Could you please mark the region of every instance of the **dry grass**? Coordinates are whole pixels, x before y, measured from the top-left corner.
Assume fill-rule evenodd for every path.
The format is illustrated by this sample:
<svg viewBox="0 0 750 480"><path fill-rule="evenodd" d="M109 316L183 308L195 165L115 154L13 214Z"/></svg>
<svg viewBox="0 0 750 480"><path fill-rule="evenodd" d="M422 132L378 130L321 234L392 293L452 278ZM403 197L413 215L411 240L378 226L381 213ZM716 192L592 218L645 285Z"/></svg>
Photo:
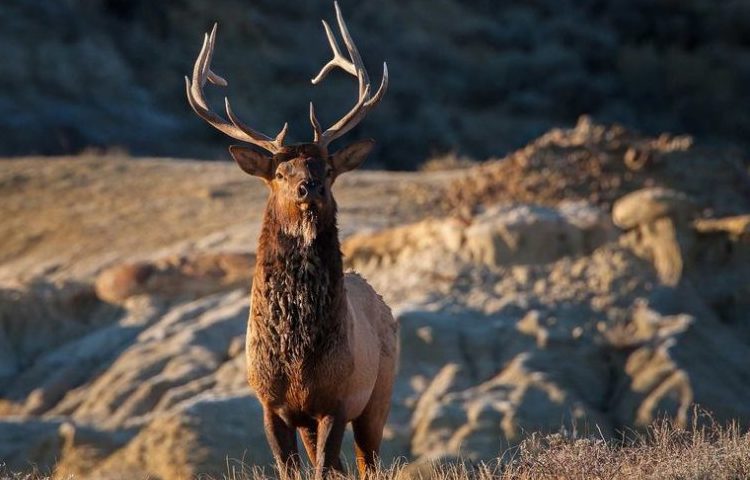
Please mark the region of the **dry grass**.
<svg viewBox="0 0 750 480"><path fill-rule="evenodd" d="M35 471L31 472L13 472L9 471L4 463L0 462L0 480L47 480L51 478L41 473Z"/></svg>
<svg viewBox="0 0 750 480"><path fill-rule="evenodd" d="M457 170L473 167L478 165L478 162L468 157L459 155L455 152L450 152L441 155L433 156L427 159L419 168L420 171L427 172Z"/></svg>
<svg viewBox="0 0 750 480"><path fill-rule="evenodd" d="M478 462L446 460L410 464L397 462L380 470L374 480L529 480L552 479L600 480L641 479L675 480L702 479L750 479L750 433L741 431L737 424L719 425L709 415L697 414L693 425L686 429L679 428L667 420L658 421L643 433L630 432L617 441L594 438L574 438L570 435L558 434L544 436L532 435L517 447L507 451L502 458L492 462ZM269 480L273 478L266 469L244 467L240 464L229 466L228 480ZM305 472L297 480L312 478L311 472ZM340 479L356 478L351 474Z"/></svg>
<svg viewBox="0 0 750 480"><path fill-rule="evenodd" d="M630 432L617 441L594 438L578 438L567 434L533 435L495 461L485 462L458 461L451 459L416 463L396 462L381 469L372 480L574 480L630 480L634 479L673 480L709 479L713 480L750 479L750 432L742 432L736 423L721 426L706 414L696 414L692 427L685 429L679 428L666 419L656 422L644 433ZM273 469L250 466L229 460L225 480L273 480L278 477ZM43 480L50 478L38 473L11 473L0 462L0 480ZM306 471L292 480L307 480L313 477L312 472ZM338 480L356 479L355 475L339 476ZM212 477L199 477L205 480L212 480Z"/></svg>
<svg viewBox="0 0 750 480"><path fill-rule="evenodd" d="M719 479L733 479L750 478L750 434L741 432L736 424L721 426L712 422L706 426L694 426L689 429L677 428L667 421L660 421L650 427L645 434L636 434L617 443L600 439L567 439L557 434L541 438L533 436L522 444L517 454L497 477L505 479Z"/></svg>

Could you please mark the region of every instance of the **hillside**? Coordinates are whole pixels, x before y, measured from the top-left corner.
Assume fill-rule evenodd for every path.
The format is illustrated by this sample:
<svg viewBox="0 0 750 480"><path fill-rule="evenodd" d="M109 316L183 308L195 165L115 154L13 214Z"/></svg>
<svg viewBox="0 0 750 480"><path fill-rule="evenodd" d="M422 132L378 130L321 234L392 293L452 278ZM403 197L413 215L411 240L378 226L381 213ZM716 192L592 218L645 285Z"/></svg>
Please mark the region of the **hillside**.
<svg viewBox="0 0 750 480"><path fill-rule="evenodd" d="M727 454L726 478L747 470L750 384L746 366L750 363L750 196L746 193L748 166L730 152L697 149L689 137L650 137L583 118L574 129L555 129L508 156L466 169L412 173L361 171L343 176L336 186L345 259L381 292L402 325L402 362L382 454L387 463L402 455L427 469L431 460L449 463L459 455L470 462L493 461L507 451L520 451L516 467L536 479L546 464L553 479L562 465L587 470L579 455L593 455L636 472L661 472L664 478L679 478L679 472L700 472L703 460L719 450ZM270 463L258 403L244 381L243 339L259 218L265 196L264 187L229 163L87 155L78 157L7 159L0 170L0 244L0 460L11 471L28 471L31 464L59 478L177 478L206 473L221 477L230 469ZM640 432L661 416L673 423L662 443L634 444L622 451L614 442L625 432ZM736 421L736 429L703 440L681 432L683 427L708 425ZM633 460L647 447L663 462L655 466ZM695 416L695 403L712 412L713 417ZM614 470L601 471L600 478L617 478ZM541 438L564 428L562 436Z"/></svg>
<svg viewBox="0 0 750 480"><path fill-rule="evenodd" d="M588 113L601 122L616 121L649 133L690 132L701 142L735 143L747 149L750 129L750 7L746 1L594 0L475 1L439 0L359 2L342 0L342 7L373 76L378 76L380 62L387 59L391 74L390 94L354 136L373 136L380 143L373 164L396 170L413 169L434 153L453 151L480 159L517 149L555 125L572 126L580 114ZM340 74L314 89L308 81L329 56L319 19L333 19L332 1L315 0L288 2L231 0L150 2L145 0L18 0L0 5L1 40L4 60L0 65L1 155L68 154L90 147L124 149L134 154L210 159L227 158L223 138L200 122L186 106L182 77L190 71L204 33L215 20L220 24L215 67L231 83L227 92L239 114L263 131L276 132L285 121L291 121L290 140L307 141L312 133L306 119L308 100L314 100L325 124L347 110L354 99L354 82ZM210 96L218 106L224 93L213 91Z"/></svg>

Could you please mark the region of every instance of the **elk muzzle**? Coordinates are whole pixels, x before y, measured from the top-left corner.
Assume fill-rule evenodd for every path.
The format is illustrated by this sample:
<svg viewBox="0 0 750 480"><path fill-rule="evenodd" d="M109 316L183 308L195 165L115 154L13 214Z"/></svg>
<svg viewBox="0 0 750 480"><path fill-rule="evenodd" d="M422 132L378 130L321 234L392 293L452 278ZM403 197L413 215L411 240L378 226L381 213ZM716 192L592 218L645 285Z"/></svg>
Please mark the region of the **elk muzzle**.
<svg viewBox="0 0 750 480"><path fill-rule="evenodd" d="M312 202L320 199L323 194L323 185L322 183L312 179L308 179L299 182L296 189L297 197L297 202L303 204Z"/></svg>

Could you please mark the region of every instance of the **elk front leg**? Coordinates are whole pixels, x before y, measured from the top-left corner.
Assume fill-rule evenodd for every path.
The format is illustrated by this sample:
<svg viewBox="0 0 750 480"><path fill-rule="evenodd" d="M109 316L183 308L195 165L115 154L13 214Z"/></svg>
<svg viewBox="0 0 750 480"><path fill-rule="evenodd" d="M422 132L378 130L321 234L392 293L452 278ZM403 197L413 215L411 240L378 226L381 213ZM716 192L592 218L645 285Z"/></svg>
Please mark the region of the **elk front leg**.
<svg viewBox="0 0 750 480"><path fill-rule="evenodd" d="M284 479L293 478L293 472L299 471L299 458L296 437L296 432L294 427L290 426L280 417L269 408L264 405L264 427L267 439L277 464L281 478Z"/></svg>
<svg viewBox="0 0 750 480"><path fill-rule="evenodd" d="M345 416L336 414L338 415L328 415L321 418L318 423L317 436L317 453L315 473L315 480L323 480L326 475L331 469L343 474L343 469L340 457L340 452L346 424Z"/></svg>

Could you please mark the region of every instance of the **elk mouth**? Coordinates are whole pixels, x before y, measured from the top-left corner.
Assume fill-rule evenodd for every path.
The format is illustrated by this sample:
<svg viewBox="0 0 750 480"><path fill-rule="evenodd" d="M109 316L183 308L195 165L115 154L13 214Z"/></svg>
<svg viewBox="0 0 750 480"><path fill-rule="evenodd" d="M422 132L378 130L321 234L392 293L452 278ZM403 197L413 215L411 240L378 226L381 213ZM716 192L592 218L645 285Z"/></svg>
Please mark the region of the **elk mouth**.
<svg viewBox="0 0 750 480"><path fill-rule="evenodd" d="M319 213L323 207L323 199L319 197L315 196L316 197L308 198L303 200L299 200L296 202L299 209L302 212L310 215Z"/></svg>

